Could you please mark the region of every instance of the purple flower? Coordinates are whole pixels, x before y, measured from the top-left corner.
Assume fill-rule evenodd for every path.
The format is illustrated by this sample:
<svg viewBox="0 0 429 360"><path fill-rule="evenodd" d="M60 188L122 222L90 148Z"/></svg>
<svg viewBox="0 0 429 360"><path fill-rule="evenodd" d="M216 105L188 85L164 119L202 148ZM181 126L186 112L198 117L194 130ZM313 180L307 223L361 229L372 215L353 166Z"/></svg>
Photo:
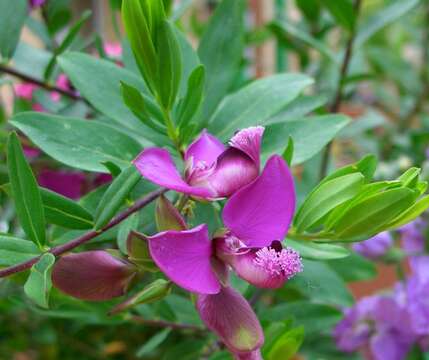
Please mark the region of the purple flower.
<svg viewBox="0 0 429 360"><path fill-rule="evenodd" d="M240 131L230 140L228 148L216 138L205 131L185 150L184 158L186 163L183 179L179 173L168 151L161 148L147 148L140 153L134 161L135 166L145 178L161 186L190 195L207 199L229 197L237 190L253 181L259 175L261 139L264 131L264 127L251 127Z"/></svg>
<svg viewBox="0 0 429 360"><path fill-rule="evenodd" d="M403 226L399 230L401 237L401 244L404 251L409 254L418 254L424 252L425 246L425 242L424 231L426 227L426 223L423 219L419 218Z"/></svg>
<svg viewBox="0 0 429 360"><path fill-rule="evenodd" d="M232 266L239 275L251 283L261 287L279 287L296 272L302 270L299 255L291 249L281 249L280 243L275 241L284 239L291 222L295 207L295 195L293 178L285 162L280 156L274 155L268 161L261 175L253 182L236 192L225 205L222 216L227 229L224 237L215 239L214 246L210 240L206 224L184 231L164 231L148 238L151 256L157 265L169 278L180 286L190 291L202 294L216 294L221 290L221 284L212 267L213 258ZM217 266L217 272L222 273L222 266Z"/></svg>
<svg viewBox="0 0 429 360"><path fill-rule="evenodd" d="M98 301L108 300L115 297L122 296L125 292L127 287L135 274L135 269L133 265L113 256L106 251L97 250L66 255L60 258L55 265L52 274L52 281L54 286L69 295L83 300Z"/></svg>
<svg viewBox="0 0 429 360"><path fill-rule="evenodd" d="M37 86L31 83L23 83L19 84L15 84L14 87L15 93L17 97L28 100L32 100L33 94L33 93L37 88Z"/></svg>
<svg viewBox="0 0 429 360"><path fill-rule="evenodd" d="M353 245L353 249L360 254L371 259L376 259L382 256L390 249L393 244L393 240L391 235L388 231L384 231L367 240Z"/></svg>
<svg viewBox="0 0 429 360"><path fill-rule="evenodd" d="M429 256L420 256L418 257L414 257L410 263L412 274L407 280L406 289L406 294L408 301L408 308L411 320L413 331L420 336L429 336Z"/></svg>
<svg viewBox="0 0 429 360"><path fill-rule="evenodd" d="M381 296L377 295L361 299L354 307L344 310L345 317L337 325L334 330L334 335L337 346L340 350L347 352L353 352L363 348L367 347L375 360L402 360L411 347L414 341L414 337L410 329L410 323L407 310L403 303L395 296Z"/></svg>

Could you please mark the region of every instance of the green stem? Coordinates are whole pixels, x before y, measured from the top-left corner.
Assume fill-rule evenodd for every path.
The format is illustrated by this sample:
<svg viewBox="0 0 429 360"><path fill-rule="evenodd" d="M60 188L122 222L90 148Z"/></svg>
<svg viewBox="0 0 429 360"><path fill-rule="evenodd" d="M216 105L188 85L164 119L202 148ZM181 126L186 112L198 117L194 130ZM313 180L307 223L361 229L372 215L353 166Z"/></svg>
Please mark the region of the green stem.
<svg viewBox="0 0 429 360"><path fill-rule="evenodd" d="M181 152L181 146L179 137L177 132L170 114L169 110L168 110L162 106L161 107L161 108L167 129L167 134L168 136L172 141L179 152L180 154Z"/></svg>

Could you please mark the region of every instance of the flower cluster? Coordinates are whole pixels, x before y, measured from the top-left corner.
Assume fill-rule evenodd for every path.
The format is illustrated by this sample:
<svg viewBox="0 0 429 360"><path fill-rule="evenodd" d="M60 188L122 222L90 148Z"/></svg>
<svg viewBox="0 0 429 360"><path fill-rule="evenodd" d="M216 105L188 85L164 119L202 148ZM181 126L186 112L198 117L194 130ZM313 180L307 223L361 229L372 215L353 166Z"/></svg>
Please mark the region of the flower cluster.
<svg viewBox="0 0 429 360"><path fill-rule="evenodd" d="M158 208L156 220L162 231L154 235L145 237L151 258L159 269L172 281L184 289L197 294L196 306L201 318L210 330L215 332L238 359L259 359L261 346L264 340L262 328L254 312L243 296L230 286L228 273L231 269L241 278L260 288L278 288L302 269L301 257L294 249L282 247L281 242L286 235L295 210L295 194L293 178L287 165L281 156L273 155L267 161L264 169L260 172L260 150L264 127L251 127L238 132L226 146L216 138L205 131L187 148L184 154L185 165L182 177L167 149L147 148L134 161L135 166L145 178L161 186L180 192L197 200L212 201L227 198L221 214L225 228L219 229L211 239L207 225L203 223L189 230L181 214L165 199ZM102 300L123 294L131 278L132 252L130 249L128 262L121 262L110 254L101 255L90 252L64 256L55 266L53 273L53 282L56 287L73 296L88 300ZM76 270L78 261L88 262L91 267L100 269L89 272ZM110 257L112 263L110 267L105 261ZM85 282L85 287L79 286L80 281ZM90 289L97 289L99 296Z"/></svg>
<svg viewBox="0 0 429 360"><path fill-rule="evenodd" d="M429 256L417 256L410 259L411 274L402 282L397 283L392 293L376 295L361 299L356 305L344 311L344 319L335 327L334 334L338 348L347 352L353 352L358 350L369 351L372 358L376 360L401 360L406 358L408 352L415 346L419 347L422 351L429 351Z"/></svg>

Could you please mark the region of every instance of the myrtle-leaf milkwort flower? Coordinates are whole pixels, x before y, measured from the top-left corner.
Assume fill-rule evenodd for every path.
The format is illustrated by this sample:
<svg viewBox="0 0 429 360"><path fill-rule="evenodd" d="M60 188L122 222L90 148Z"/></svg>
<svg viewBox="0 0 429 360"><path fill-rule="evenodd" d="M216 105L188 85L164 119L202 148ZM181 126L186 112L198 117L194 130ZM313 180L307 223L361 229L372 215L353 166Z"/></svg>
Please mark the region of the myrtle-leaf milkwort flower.
<svg viewBox="0 0 429 360"><path fill-rule="evenodd" d="M160 148L147 148L140 153L133 162L143 177L163 187L197 197L208 199L222 198L231 196L237 190L253 181L259 175L260 161L260 152L261 140L264 130L262 126L244 129L235 134L227 147L215 137L210 134L205 130L194 142L189 145L184 154L185 166L184 177L180 174L167 150Z"/></svg>

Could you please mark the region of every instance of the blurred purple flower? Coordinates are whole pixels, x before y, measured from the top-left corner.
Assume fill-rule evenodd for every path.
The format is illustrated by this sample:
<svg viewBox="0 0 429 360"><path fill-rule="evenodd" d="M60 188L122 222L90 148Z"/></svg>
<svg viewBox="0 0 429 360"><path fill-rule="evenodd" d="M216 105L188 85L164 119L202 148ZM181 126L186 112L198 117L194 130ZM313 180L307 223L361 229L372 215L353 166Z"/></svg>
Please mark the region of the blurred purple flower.
<svg viewBox="0 0 429 360"><path fill-rule="evenodd" d="M371 259L376 259L382 256L391 248L393 244L393 240L391 234L387 231L380 233L369 239L353 245L353 249L360 254Z"/></svg>
<svg viewBox="0 0 429 360"><path fill-rule="evenodd" d="M401 237L401 245L403 249L406 253L410 255L414 254L419 254L423 252L425 248L425 240L424 231L426 227L426 223L423 219L419 218L403 226L399 230Z"/></svg>
<svg viewBox="0 0 429 360"><path fill-rule="evenodd" d="M415 339L410 329L410 323L407 311L403 304L393 296L376 295L369 297L363 298L352 307L344 311L344 318L336 326L333 334L335 338L337 346L340 350L347 352L353 352L363 348L367 347L375 360L402 360L408 352L412 345Z"/></svg>
<svg viewBox="0 0 429 360"><path fill-rule="evenodd" d="M60 74L57 79L56 82L56 86L61 89L64 90L71 90L71 86L70 82L68 78L65 74ZM51 92L50 96L53 101L56 102L60 101L61 97L61 94L58 92L54 91L52 92Z"/></svg>
<svg viewBox="0 0 429 360"><path fill-rule="evenodd" d="M185 150L184 158L186 163L184 179L179 173L168 151L161 148L147 148L140 153L134 161L135 166L145 178L161 186L190 195L206 199L212 199L228 197L241 188L254 180L259 175L260 159L260 149L262 136L264 131L263 127L258 126L241 130L231 139L228 148L216 138L205 131Z"/></svg>
<svg viewBox="0 0 429 360"><path fill-rule="evenodd" d="M39 185L69 198L73 199L77 199L81 197L85 180L85 176L82 172L59 170L44 169L39 172L38 177L38 181Z"/></svg>
<svg viewBox="0 0 429 360"><path fill-rule="evenodd" d="M36 90L37 86L33 84L29 83L22 83L18 84L14 84L14 90L17 97L27 100L32 100L34 90Z"/></svg>
<svg viewBox="0 0 429 360"><path fill-rule="evenodd" d="M116 42L106 42L104 45L104 52L105 52L107 56L117 59L117 58L121 58L122 54L122 47L120 43Z"/></svg>

